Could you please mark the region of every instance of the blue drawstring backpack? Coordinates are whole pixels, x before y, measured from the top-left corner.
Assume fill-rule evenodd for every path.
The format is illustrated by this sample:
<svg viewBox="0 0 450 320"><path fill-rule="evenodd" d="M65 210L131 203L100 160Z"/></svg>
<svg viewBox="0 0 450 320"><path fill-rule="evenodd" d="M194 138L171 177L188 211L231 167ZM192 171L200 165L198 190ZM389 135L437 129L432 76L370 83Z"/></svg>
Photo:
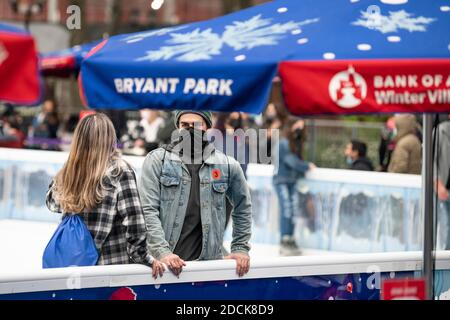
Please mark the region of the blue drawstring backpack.
<svg viewBox="0 0 450 320"><path fill-rule="evenodd" d="M43 268L57 268L73 266L91 266L96 265L98 258L98 253L93 239L82 218L78 215L66 215L56 230L46 247L43 254Z"/></svg>

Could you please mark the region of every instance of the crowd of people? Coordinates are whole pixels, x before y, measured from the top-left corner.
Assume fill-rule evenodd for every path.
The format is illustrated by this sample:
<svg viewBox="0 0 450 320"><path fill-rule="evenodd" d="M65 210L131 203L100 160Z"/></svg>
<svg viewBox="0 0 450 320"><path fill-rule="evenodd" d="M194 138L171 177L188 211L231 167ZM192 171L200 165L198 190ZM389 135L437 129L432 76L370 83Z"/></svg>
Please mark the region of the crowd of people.
<svg viewBox="0 0 450 320"><path fill-rule="evenodd" d="M356 139L350 140L344 151L344 157L349 169L356 170L377 171L398 173L421 174L421 151L422 135L420 125L414 114L400 114L391 117L386 121L385 126L380 134L380 141L378 149L379 162L375 165L368 157L368 148L366 142ZM46 100L38 114L32 119L27 121L11 106L7 106L0 118L0 147L68 151L70 146L75 128L80 117L77 113L61 120L54 100ZM118 145L124 154L142 156L162 145L169 143L172 132L176 129L173 123L173 113L148 109L138 111L138 119L125 119L125 112L118 116L121 121L117 121L112 117L118 139ZM271 145L271 134L273 129L279 129L282 133L291 118L283 108L278 105L270 103L262 115L254 116L239 112L227 113L213 113L213 127L224 133L225 139L231 138L233 130L244 129L268 129L267 153L270 157ZM245 164L240 161L245 173L247 164L251 159L246 159ZM292 136L298 135L300 131L297 127ZM245 140L235 142L245 144ZM306 141L306 135L302 139Z"/></svg>
<svg viewBox="0 0 450 320"><path fill-rule="evenodd" d="M68 151L72 140L75 128L85 112L62 117L58 111L55 101L48 99L43 104L38 113L32 119L26 119L15 109L9 105L5 105L5 110L0 116L0 147ZM113 122L118 140L118 146L123 154L142 156L164 144L169 144L172 132L176 129L173 123L173 112L148 109L143 109L130 116L124 111L114 111L106 110L102 112L108 115ZM274 117L269 113L274 105L270 104L266 113L258 116L251 116L247 114L238 112L228 113L213 113L214 128L224 132L237 129L260 128L270 128Z"/></svg>
<svg viewBox="0 0 450 320"><path fill-rule="evenodd" d="M0 117L0 147L17 148L42 149L49 150L64 150L60 137L64 135L54 101L50 100L46 100L43 105L39 113L30 121L26 122L21 114L10 105L6 105L6 109ZM73 117L68 119L65 125L72 124L72 133L76 124L77 118ZM66 141L66 144L70 144L70 141Z"/></svg>
<svg viewBox="0 0 450 320"><path fill-rule="evenodd" d="M237 162L245 180L249 156L249 141L233 134L238 129L267 129L266 153L271 157L274 165L273 186L278 198L280 218L280 252L284 255L302 254L294 238L294 219L299 208L299 195L295 185L307 172L316 168L315 164L305 160L304 147L307 140L307 128L303 119L289 115L285 109L278 105L270 103L262 115L256 117L237 112L211 114L207 117L202 113L198 113L207 121L205 130L213 128L223 133L223 141L219 144L211 143L216 150L237 159L237 149L242 146L246 152L245 157ZM363 140L351 139L343 152L349 170L376 171L409 174L421 174L422 132L419 119L414 114L398 114L389 118L381 132L378 150L379 159L376 166L368 157L368 146ZM46 100L42 109L26 127L25 132L23 118L12 108L7 108L0 119L0 147L20 148L24 147L51 150L73 151L73 145L75 128L81 124L79 115L73 115L65 121L60 122L54 101ZM143 169L143 179L145 179L149 168L162 159L152 159L162 153L173 152L170 147L173 143L173 133L181 129L189 129L188 120L185 128L176 113L145 109L138 112L139 118L126 121L123 130L113 125L117 150L123 154L143 156L150 154L152 160ZM436 189L443 208L450 212L449 190L450 186L450 155L450 121L444 121L438 128L439 136L436 160L438 158ZM190 208L185 218L193 228L187 230L171 227L170 232L180 233L184 243L199 242L202 226L198 215L192 216L191 212L200 212L199 198L200 190L191 190L197 199L192 199L181 196L173 203L181 203ZM161 259L162 253L174 252L183 258L164 260L170 264L180 267L184 260L198 259L203 249L197 246L195 252L186 253L184 244L178 248L172 238L163 240L160 236L150 241L159 253L155 256ZM156 235L162 234L155 216L162 217L151 208L158 207L164 203L154 204L155 194L141 193L143 204L143 212L148 211L147 220L153 220L152 225L158 225L153 231ZM171 191L166 197L172 202L179 183L165 173L180 171L174 168L164 168L158 165L161 187ZM226 226L237 210L227 195L224 199L223 207L225 219L222 223ZM187 166L190 177L201 176L200 166ZM233 150L226 150L228 139L234 139ZM270 154L272 144L277 144L278 154ZM271 139L275 129L279 131L279 139ZM217 182L216 192L225 194L227 189L222 190ZM232 182L219 180L227 186ZM177 208L167 208L171 212L175 212ZM197 182L196 189L200 181L192 179L192 183ZM148 174L155 174L153 169ZM214 242L219 239L209 239ZM212 255L219 254L215 251Z"/></svg>

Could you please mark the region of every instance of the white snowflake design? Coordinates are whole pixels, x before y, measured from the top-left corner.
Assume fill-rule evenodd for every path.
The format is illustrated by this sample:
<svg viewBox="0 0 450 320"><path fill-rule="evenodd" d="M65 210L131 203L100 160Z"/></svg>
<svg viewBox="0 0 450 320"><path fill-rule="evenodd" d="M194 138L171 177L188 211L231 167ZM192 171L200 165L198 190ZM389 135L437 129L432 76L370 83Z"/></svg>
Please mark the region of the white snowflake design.
<svg viewBox="0 0 450 320"><path fill-rule="evenodd" d="M148 31L135 34L134 34L123 39L121 40L130 43L137 42L149 37L158 36L162 36L172 32L180 30L185 28L188 26L181 26L177 27L171 27L155 30Z"/></svg>
<svg viewBox="0 0 450 320"><path fill-rule="evenodd" d="M389 16L385 16L379 12L373 12L361 11L362 17L356 21L352 23L353 25L366 27L367 28L376 30L384 34L392 32L397 32L402 29L411 32L415 32L417 31L422 32L426 31L427 25L428 25L437 19L420 16L418 17L412 17L414 15L403 10L399 10L401 11L389 12Z"/></svg>
<svg viewBox="0 0 450 320"><path fill-rule="evenodd" d="M163 46L158 50L147 51L147 56L137 59L137 61L147 61L168 60L174 58L179 61L190 62L205 60L210 60L212 56L221 54L222 48L226 45L230 46L236 51L245 49L249 50L259 46L276 45L287 33L295 31L301 32L300 28L305 25L318 22L319 18L305 20L300 22L291 21L284 23L271 24L272 19L262 19L260 14L245 21L234 21L232 25L227 25L222 35L213 32L211 28L203 30L199 28L187 33L170 33L171 39L165 41L169 46Z"/></svg>

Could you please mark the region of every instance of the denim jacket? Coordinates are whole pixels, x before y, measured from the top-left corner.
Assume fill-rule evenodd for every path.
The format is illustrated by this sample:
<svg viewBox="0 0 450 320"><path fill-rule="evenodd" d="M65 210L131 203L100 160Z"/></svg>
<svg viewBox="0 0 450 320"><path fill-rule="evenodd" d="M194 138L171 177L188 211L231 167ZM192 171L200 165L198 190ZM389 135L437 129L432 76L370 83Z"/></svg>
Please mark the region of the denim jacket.
<svg viewBox="0 0 450 320"><path fill-rule="evenodd" d="M285 138L281 138L279 142L279 153L274 156L279 158L275 162L275 170L273 178L273 184L295 184L299 178L302 178L309 169L309 163L302 160L291 151L289 147L289 141Z"/></svg>
<svg viewBox="0 0 450 320"><path fill-rule="evenodd" d="M234 159L225 155L218 150L214 150L204 162L199 172L202 231L202 250L198 260L221 259L224 233L226 225L226 196L234 206L232 214L233 228L231 252L242 252L246 253L250 250L251 224L252 220L250 192L242 170L238 162ZM152 254L159 259L172 252L177 244L183 225L191 187L191 178L188 170L177 153L162 148L158 148L148 154L144 162L139 183L139 191L144 212L148 233L147 237Z"/></svg>

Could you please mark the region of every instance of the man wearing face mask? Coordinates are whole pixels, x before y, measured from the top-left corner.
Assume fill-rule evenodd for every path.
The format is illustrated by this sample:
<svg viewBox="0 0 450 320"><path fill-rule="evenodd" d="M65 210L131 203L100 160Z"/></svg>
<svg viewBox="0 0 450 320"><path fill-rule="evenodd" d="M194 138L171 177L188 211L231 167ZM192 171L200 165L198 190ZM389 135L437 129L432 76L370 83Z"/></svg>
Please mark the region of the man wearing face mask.
<svg viewBox="0 0 450 320"><path fill-rule="evenodd" d="M237 161L217 150L206 138L206 131L213 126L211 112L197 111L179 111L173 116L177 129L174 133L170 144L157 149L148 154L143 165L139 186L140 195L149 234L148 240L152 254L168 266L176 276L180 273L186 261L222 259L222 247L226 217L226 198L232 203L234 209L232 214L233 230L233 237L231 245L231 254L224 258L236 260L236 271L240 277L249 271L249 257L251 229L251 203L249 190L242 169Z"/></svg>
<svg viewBox="0 0 450 320"><path fill-rule="evenodd" d="M346 162L349 167L349 169L354 170L369 171L373 171L374 169L372 162L366 157L367 151L367 145L363 142L357 140L353 140L347 144L345 151Z"/></svg>

